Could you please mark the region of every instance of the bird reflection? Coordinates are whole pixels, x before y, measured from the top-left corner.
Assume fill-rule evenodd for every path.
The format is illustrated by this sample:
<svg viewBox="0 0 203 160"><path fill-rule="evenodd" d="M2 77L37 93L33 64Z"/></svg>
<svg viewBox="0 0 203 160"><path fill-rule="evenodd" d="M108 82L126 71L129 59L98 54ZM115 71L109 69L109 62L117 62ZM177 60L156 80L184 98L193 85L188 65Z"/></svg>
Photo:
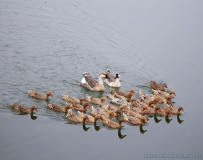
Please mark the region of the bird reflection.
<svg viewBox="0 0 203 160"><path fill-rule="evenodd" d="M128 135L122 135L121 132L121 128L119 128L118 131L118 136L121 140L122 139Z"/></svg>
<svg viewBox="0 0 203 160"><path fill-rule="evenodd" d="M32 114L31 112L30 117L32 120L36 120L38 116L33 115L33 112Z"/></svg>
<svg viewBox="0 0 203 160"><path fill-rule="evenodd" d="M168 123L170 123L172 119L171 118L170 120L168 115L164 117L166 118L165 119L166 123L170 124Z"/></svg>
<svg viewBox="0 0 203 160"><path fill-rule="evenodd" d="M184 120L181 120L180 118L180 114L177 115L177 120L180 125Z"/></svg>
<svg viewBox="0 0 203 160"><path fill-rule="evenodd" d="M83 130L85 131L89 131L87 130L91 127L86 127L85 124L85 122L83 122Z"/></svg>
<svg viewBox="0 0 203 160"><path fill-rule="evenodd" d="M102 128L101 127L96 125L96 122L94 122L94 128L97 132L98 131Z"/></svg>
<svg viewBox="0 0 203 160"><path fill-rule="evenodd" d="M155 114L154 116L154 120L157 124L158 123L163 119L158 119L157 116L157 114Z"/></svg>
<svg viewBox="0 0 203 160"><path fill-rule="evenodd" d="M143 130L143 125L141 123L140 128L140 133L143 134L146 132L147 132L147 130Z"/></svg>

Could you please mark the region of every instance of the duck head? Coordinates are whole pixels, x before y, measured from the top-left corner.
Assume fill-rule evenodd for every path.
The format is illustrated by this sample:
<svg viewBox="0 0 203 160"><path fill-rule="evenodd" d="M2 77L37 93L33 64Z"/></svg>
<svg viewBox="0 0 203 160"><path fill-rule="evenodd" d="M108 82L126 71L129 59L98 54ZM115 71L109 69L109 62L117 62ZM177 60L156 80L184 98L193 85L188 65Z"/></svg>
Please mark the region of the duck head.
<svg viewBox="0 0 203 160"><path fill-rule="evenodd" d="M33 110L38 111L37 107L36 106L32 106L31 108L31 112L35 111Z"/></svg>
<svg viewBox="0 0 203 160"><path fill-rule="evenodd" d="M182 106L181 105L178 109L179 113L182 109L183 112L185 112Z"/></svg>
<svg viewBox="0 0 203 160"><path fill-rule="evenodd" d="M176 96L176 94L174 90L170 90L169 93L170 95L173 94Z"/></svg>
<svg viewBox="0 0 203 160"><path fill-rule="evenodd" d="M46 95L47 99L50 95L53 99L54 97L51 91L48 91Z"/></svg>

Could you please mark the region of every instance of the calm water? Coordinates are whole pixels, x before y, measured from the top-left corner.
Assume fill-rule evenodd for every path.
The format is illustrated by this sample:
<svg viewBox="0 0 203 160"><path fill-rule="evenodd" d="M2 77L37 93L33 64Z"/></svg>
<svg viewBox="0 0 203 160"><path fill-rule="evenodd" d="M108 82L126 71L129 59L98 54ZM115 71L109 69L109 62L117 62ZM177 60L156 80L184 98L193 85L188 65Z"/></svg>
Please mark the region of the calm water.
<svg viewBox="0 0 203 160"><path fill-rule="evenodd" d="M89 1L61 0L55 1L51 0L41 2L34 0L23 1L7 0L0 0L0 78L0 154L2 160L19 159L23 160L32 159L140 159L149 159L150 154L155 154L159 156L167 156L167 154L193 157L202 156L195 159L203 159L203 141L201 137L203 132L201 124L202 102L202 93L203 87L202 83L203 37L203 12L202 8L203 2L198 0L190 1L122 1ZM51 111L46 108L46 102L30 98L27 93L28 88L44 92L51 90L55 96L50 102L63 105L66 103L61 98L61 94L68 94L79 97L89 94L96 97L106 96L109 92L107 85L105 92L89 92L76 84L82 79L82 73L87 71L97 80L100 73L109 68L113 73L120 72L122 85L121 90L128 90L132 88L137 91L142 90L146 93L150 93L149 82L150 78L160 82L166 82L169 88L175 90L177 95L174 99L176 107L183 105L186 112L180 116L178 121L176 116L170 117L170 122L163 117L157 117L162 120L158 123L151 117L149 123L143 126L143 130L138 126L125 125L120 131L107 128L98 122L100 129L98 132L93 125L72 124L64 118L64 114ZM11 110L10 102L29 106L36 105L40 111L33 115L21 115L17 112Z"/></svg>

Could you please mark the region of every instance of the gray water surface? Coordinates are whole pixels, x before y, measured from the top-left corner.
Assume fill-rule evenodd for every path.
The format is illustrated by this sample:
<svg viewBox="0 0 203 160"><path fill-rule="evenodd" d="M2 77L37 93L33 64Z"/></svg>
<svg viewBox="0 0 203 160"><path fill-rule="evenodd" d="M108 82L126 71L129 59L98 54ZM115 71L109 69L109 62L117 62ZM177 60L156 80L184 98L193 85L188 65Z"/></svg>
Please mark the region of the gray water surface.
<svg viewBox="0 0 203 160"><path fill-rule="evenodd" d="M190 157L194 159L202 159L203 153L202 147L203 141L201 137L203 132L201 125L202 102L202 93L203 87L202 83L203 37L203 12L202 8L203 2L198 0L162 1L158 0L154 1L119 1L115 0L109 1L77 1L73 0L43 1L30 0L24 1L0 0L0 92L0 155L2 160L19 159L23 160L32 159L133 159L149 159L151 154L167 159L173 159L172 155ZM96 131L93 125L72 124L65 119L65 114L54 112L47 109L46 102L31 98L27 95L27 90L36 90L41 92L52 91L54 98L49 102L64 105L65 101L61 99L61 94L69 94L78 98L89 94L95 97L106 96L111 89L106 86L105 92L90 92L76 84L81 80L83 72L88 72L97 80L99 74L109 68L114 73L121 72L121 90L128 90L132 88L137 91L141 90L145 93L151 93L149 86L149 79L153 79L161 83L166 82L169 88L175 90L177 95L174 99L176 107L183 106L186 111L178 118L174 116L170 117L171 121L167 121L164 117L157 117L162 120L157 124L153 117L149 118L149 123L143 126L143 130L138 126L125 124L121 131L108 128L99 123L100 130ZM29 106L36 105L40 111L33 115L22 115L11 109L11 102ZM168 154L172 157L167 158Z"/></svg>

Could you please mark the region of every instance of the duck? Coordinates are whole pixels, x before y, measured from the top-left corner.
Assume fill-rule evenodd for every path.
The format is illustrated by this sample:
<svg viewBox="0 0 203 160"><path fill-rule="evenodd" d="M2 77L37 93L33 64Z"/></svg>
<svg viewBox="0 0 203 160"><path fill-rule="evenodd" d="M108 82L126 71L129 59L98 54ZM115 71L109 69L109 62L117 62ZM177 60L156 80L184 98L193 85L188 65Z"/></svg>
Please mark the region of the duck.
<svg viewBox="0 0 203 160"><path fill-rule="evenodd" d="M72 109L68 110L68 112L66 116L66 118L76 123L84 123L85 121L89 121L88 117L87 116L81 117L73 113Z"/></svg>
<svg viewBox="0 0 203 160"><path fill-rule="evenodd" d="M126 100L119 98L114 95L110 94L107 95L107 96L110 100L111 103L119 105L128 105L129 104Z"/></svg>
<svg viewBox="0 0 203 160"><path fill-rule="evenodd" d="M169 109L165 110L167 109L163 109L162 112L158 111L157 113L162 116L168 116L168 115L172 116L172 114L170 110Z"/></svg>
<svg viewBox="0 0 203 160"><path fill-rule="evenodd" d="M136 112L140 114L143 114L145 111L145 109L147 114L147 111L150 111L150 108L146 105L142 106L144 107L135 107L129 106L125 106L127 109L133 111L131 112Z"/></svg>
<svg viewBox="0 0 203 160"><path fill-rule="evenodd" d="M128 116L136 117L140 119L144 119L147 124L148 121L147 119L144 115L147 113L145 112L138 113L131 110L125 109L124 108L124 113Z"/></svg>
<svg viewBox="0 0 203 160"><path fill-rule="evenodd" d="M167 100L168 101L172 101L172 96L170 95L174 94L176 97L176 94L174 90L170 90L169 93L163 91L157 90L152 89L153 93L161 98L165 98L164 102L165 101Z"/></svg>
<svg viewBox="0 0 203 160"><path fill-rule="evenodd" d="M167 83L164 83L161 85L157 83L157 82L150 79L150 86L151 88L156 90L165 91L165 88L168 88L166 84Z"/></svg>
<svg viewBox="0 0 203 160"><path fill-rule="evenodd" d="M88 117L89 121L87 121L93 123L96 122L97 120L101 120L101 116L100 115L96 115L95 117L92 116L79 111L78 112L78 116L80 116L82 118L86 116Z"/></svg>
<svg viewBox="0 0 203 160"><path fill-rule="evenodd" d="M115 78L110 71L109 69L105 72L106 74L106 78L105 76L104 82L110 87L118 88L121 87L120 78L120 73L116 73L116 74Z"/></svg>
<svg viewBox="0 0 203 160"><path fill-rule="evenodd" d="M82 97L79 99L73 96L68 95L66 94L62 94L62 99L68 102L70 102L76 104L82 104L83 101L85 101L85 99L86 98Z"/></svg>
<svg viewBox="0 0 203 160"><path fill-rule="evenodd" d="M22 106L14 103L10 104L12 105L12 109L15 110L19 110L21 113L26 114L31 114L35 111L33 110L38 111L37 107L33 105L31 108L30 108L26 106Z"/></svg>
<svg viewBox="0 0 203 160"><path fill-rule="evenodd" d="M97 98L90 96L87 94L86 97L86 101L90 102L96 105L99 105L104 102L107 103L107 99L105 97Z"/></svg>
<svg viewBox="0 0 203 160"><path fill-rule="evenodd" d="M126 122L128 121L123 118L120 118L118 123L114 121L110 120L106 120L105 124L110 127L114 129L118 129L124 127L120 124L122 124L122 122L128 123Z"/></svg>
<svg viewBox="0 0 203 160"><path fill-rule="evenodd" d="M51 95L52 99L54 97L51 91L49 91L45 94L40 92L29 90L28 91L29 96L30 96L37 99L44 100L48 100L48 99Z"/></svg>
<svg viewBox="0 0 203 160"><path fill-rule="evenodd" d="M46 104L49 109L54 110L58 112L60 112L67 113L68 109L72 108L73 107L69 104L66 104L65 107L60 106L56 104L50 103L48 103Z"/></svg>
<svg viewBox="0 0 203 160"><path fill-rule="evenodd" d="M118 93L116 94L126 97L130 96L129 95L129 93L136 94L136 92L132 89L129 90L129 91L115 90L111 90L110 93L113 94Z"/></svg>
<svg viewBox="0 0 203 160"><path fill-rule="evenodd" d="M152 104L153 109L152 107L149 111L144 111L148 114L157 114L159 112L157 111L162 112L162 109L158 106L156 104Z"/></svg>
<svg viewBox="0 0 203 160"><path fill-rule="evenodd" d="M87 107L91 108L91 105L87 102L86 101L83 105L79 104L74 104L73 102L72 106L73 108L79 111L86 112L87 108Z"/></svg>
<svg viewBox="0 0 203 160"><path fill-rule="evenodd" d="M123 112L124 119L130 123L136 125L141 125L145 123L145 120L143 119L144 118L140 119L136 117L128 116L124 113Z"/></svg>
<svg viewBox="0 0 203 160"><path fill-rule="evenodd" d="M180 106L177 108L173 107L175 106L169 105L169 107L168 107L173 115L177 115L181 114L181 110L183 112L185 112L183 107L181 106Z"/></svg>
<svg viewBox="0 0 203 160"><path fill-rule="evenodd" d="M83 75L83 77L81 81L80 86L84 87L91 91L104 91L105 89L103 82L104 78L105 80L106 74L107 73L101 73L99 76L99 81L97 81L93 78L92 78L90 74L86 72L84 72Z"/></svg>

